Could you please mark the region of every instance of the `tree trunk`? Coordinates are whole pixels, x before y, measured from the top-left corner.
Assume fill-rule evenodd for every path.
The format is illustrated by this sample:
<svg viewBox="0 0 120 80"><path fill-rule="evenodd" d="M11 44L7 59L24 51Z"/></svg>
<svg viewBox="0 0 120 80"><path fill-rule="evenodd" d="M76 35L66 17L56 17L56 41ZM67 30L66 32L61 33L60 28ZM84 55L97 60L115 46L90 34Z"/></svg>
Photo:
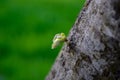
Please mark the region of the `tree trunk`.
<svg viewBox="0 0 120 80"><path fill-rule="evenodd" d="M85 5L83 9L79 15L74 25L71 30L67 39L69 44L65 44L59 54L50 72L46 78L46 80L120 80L120 0L88 0Z"/></svg>

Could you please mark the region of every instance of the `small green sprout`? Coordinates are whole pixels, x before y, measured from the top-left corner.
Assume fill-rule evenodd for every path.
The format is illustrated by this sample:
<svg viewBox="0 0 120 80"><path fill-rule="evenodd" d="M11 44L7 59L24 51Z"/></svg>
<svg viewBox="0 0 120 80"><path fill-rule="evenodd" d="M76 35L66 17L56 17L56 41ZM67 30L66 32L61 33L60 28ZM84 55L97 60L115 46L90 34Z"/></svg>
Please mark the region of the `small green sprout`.
<svg viewBox="0 0 120 80"><path fill-rule="evenodd" d="M56 47L62 43L67 41L67 39L64 33L58 33L60 34L56 34L53 39L52 49L56 48Z"/></svg>

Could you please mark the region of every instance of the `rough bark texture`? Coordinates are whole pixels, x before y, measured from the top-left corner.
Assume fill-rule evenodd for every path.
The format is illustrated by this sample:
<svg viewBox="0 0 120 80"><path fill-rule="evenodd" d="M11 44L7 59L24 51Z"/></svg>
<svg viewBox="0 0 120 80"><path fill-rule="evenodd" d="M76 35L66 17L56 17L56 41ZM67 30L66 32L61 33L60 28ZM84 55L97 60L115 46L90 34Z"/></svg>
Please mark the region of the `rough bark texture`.
<svg viewBox="0 0 120 80"><path fill-rule="evenodd" d="M120 80L120 0L88 0L85 6L79 15L76 21L69 34L68 39L69 44L65 44L62 49L53 66L50 72L46 78L46 80Z"/></svg>

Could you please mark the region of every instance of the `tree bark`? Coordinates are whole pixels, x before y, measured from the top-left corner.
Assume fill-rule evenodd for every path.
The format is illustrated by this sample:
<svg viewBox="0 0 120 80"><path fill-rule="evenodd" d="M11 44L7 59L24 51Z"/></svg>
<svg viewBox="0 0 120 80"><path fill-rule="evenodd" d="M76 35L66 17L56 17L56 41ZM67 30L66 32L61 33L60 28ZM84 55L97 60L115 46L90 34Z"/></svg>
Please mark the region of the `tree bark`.
<svg viewBox="0 0 120 80"><path fill-rule="evenodd" d="M120 80L120 0L87 0L86 3L78 17L74 25L71 30L67 39L69 44L65 44L61 50L50 72L46 78L46 80Z"/></svg>

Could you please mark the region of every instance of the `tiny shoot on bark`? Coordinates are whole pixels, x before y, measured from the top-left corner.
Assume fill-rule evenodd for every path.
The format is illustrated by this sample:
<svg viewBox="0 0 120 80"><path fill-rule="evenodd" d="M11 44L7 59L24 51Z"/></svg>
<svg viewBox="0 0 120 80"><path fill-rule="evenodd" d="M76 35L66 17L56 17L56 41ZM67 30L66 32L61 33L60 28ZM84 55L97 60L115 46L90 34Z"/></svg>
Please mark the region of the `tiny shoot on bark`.
<svg viewBox="0 0 120 80"><path fill-rule="evenodd" d="M67 42L67 39L64 33L59 33L55 35L53 39L52 48L53 50L55 48L64 42Z"/></svg>

